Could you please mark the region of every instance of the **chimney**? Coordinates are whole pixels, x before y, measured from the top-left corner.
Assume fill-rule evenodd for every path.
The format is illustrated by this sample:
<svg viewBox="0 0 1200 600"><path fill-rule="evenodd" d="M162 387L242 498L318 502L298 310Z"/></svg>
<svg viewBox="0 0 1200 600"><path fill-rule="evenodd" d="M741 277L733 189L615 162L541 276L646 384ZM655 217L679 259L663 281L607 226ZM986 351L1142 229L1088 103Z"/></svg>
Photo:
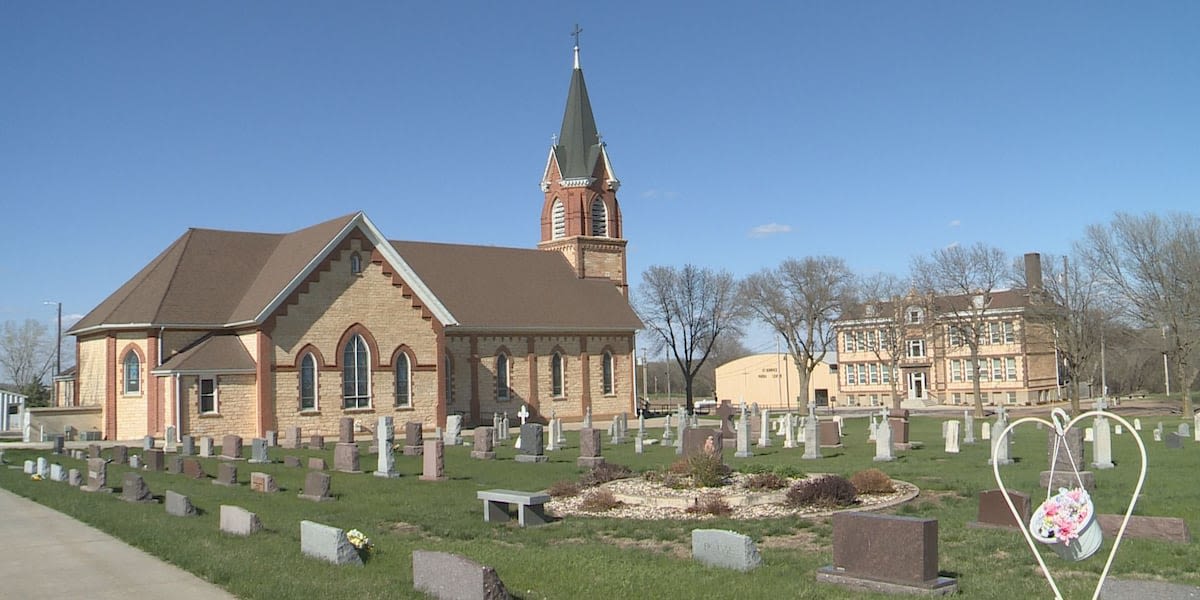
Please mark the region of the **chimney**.
<svg viewBox="0 0 1200 600"><path fill-rule="evenodd" d="M1039 253L1026 253L1024 256L1024 263L1026 282L1030 293L1039 292L1043 290L1043 282L1041 262Z"/></svg>

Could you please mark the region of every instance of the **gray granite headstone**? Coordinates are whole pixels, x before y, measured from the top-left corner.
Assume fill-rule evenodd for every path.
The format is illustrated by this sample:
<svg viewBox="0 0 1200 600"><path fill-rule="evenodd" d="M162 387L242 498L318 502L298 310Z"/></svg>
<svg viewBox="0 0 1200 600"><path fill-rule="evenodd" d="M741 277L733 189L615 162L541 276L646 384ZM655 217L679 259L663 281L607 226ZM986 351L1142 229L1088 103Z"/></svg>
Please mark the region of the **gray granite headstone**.
<svg viewBox="0 0 1200 600"><path fill-rule="evenodd" d="M167 489L165 496L165 501L166 511L169 515L184 517L195 516L199 513L192 504L187 496Z"/></svg>
<svg viewBox="0 0 1200 600"><path fill-rule="evenodd" d="M331 501L335 499L331 494L331 480L330 475L319 471L310 471L306 476L304 488L303 492L297 496L303 499L320 502L325 501Z"/></svg>
<svg viewBox="0 0 1200 600"><path fill-rule="evenodd" d="M88 465L87 484L81 487L82 490L90 492L112 492L111 488L107 488L107 469L108 463L104 458L88 459Z"/></svg>
<svg viewBox="0 0 1200 600"><path fill-rule="evenodd" d="M50 480L57 482L64 482L67 478L67 473L65 469L62 465L56 463L50 465Z"/></svg>
<svg viewBox="0 0 1200 600"><path fill-rule="evenodd" d="M38 457L36 464L36 472L44 479L49 478L50 471L48 458L42 457Z"/></svg>
<svg viewBox="0 0 1200 600"><path fill-rule="evenodd" d="M416 550L412 556L413 585L415 590L438 600L509 600L511 597L494 569L474 562L461 556L443 552Z"/></svg>
<svg viewBox="0 0 1200 600"><path fill-rule="evenodd" d="M336 565L362 565L363 563L356 548L349 541L344 530L306 520L301 520L301 550L304 555L320 559Z"/></svg>
<svg viewBox="0 0 1200 600"><path fill-rule="evenodd" d="M218 472L217 476L212 483L217 485L228 486L234 486L238 485L237 480L237 467L233 464L223 462L218 464Z"/></svg>
<svg viewBox="0 0 1200 600"><path fill-rule="evenodd" d="M299 457L293 456L284 456L284 466L296 468L301 466L301 462Z"/></svg>
<svg viewBox="0 0 1200 600"><path fill-rule="evenodd" d="M309 445L309 449L314 450L323 450L325 445L324 436L320 434L315 434L310 437Z"/></svg>
<svg viewBox="0 0 1200 600"><path fill-rule="evenodd" d="M200 438L200 457L213 457L213 448L214 442L212 437L205 436Z"/></svg>
<svg viewBox="0 0 1200 600"><path fill-rule="evenodd" d="M180 455L173 455L167 462L167 467L166 469L169 474L181 474L184 470L184 462L186 459Z"/></svg>
<svg viewBox="0 0 1200 600"><path fill-rule="evenodd" d="M274 447L278 446L278 432L273 430L267 430L265 438L267 442L268 447Z"/></svg>
<svg viewBox="0 0 1200 600"><path fill-rule="evenodd" d="M602 457L601 440L601 434L600 430L592 428L584 428L580 430L580 455L577 460L577 466L585 468L591 468L605 463L605 459Z"/></svg>
<svg viewBox="0 0 1200 600"><path fill-rule="evenodd" d="M262 524L257 514L236 506L226 505L220 505L220 531L241 536L248 536L262 529Z"/></svg>
<svg viewBox="0 0 1200 600"><path fill-rule="evenodd" d="M423 440L422 423L418 422L407 422L405 425L405 444L403 448L403 454L406 456L418 456L422 454L423 450Z"/></svg>
<svg viewBox="0 0 1200 600"><path fill-rule="evenodd" d="M157 472L165 469L165 455L162 450L154 449L143 452L144 458L145 468L149 471Z"/></svg>
<svg viewBox="0 0 1200 600"><path fill-rule="evenodd" d="M96 444L88 444L88 459L101 458L101 449L100 445Z"/></svg>
<svg viewBox="0 0 1200 600"><path fill-rule="evenodd" d="M302 431L300 427L289 427L287 430L288 433L285 439L284 447L288 449L298 449L302 447Z"/></svg>
<svg viewBox="0 0 1200 600"><path fill-rule="evenodd" d="M361 473L360 464L360 459L357 444L340 442L335 445L334 460L334 469L341 472L354 473Z"/></svg>
<svg viewBox="0 0 1200 600"><path fill-rule="evenodd" d="M71 468L68 472L67 483L72 487L79 487L83 484L81 472L77 469Z"/></svg>
<svg viewBox="0 0 1200 600"><path fill-rule="evenodd" d="M176 436L176 430L174 426L167 426L166 431L164 445L164 452L172 453L176 451L176 445L177 441Z"/></svg>
<svg viewBox="0 0 1200 600"><path fill-rule="evenodd" d="M143 445L142 447L143 451L148 450L155 448L155 437L148 435L143 438Z"/></svg>
<svg viewBox="0 0 1200 600"><path fill-rule="evenodd" d="M462 445L462 435L461 437L463 419L461 415L448 415L446 418L446 430L444 434L444 441L445 445L455 446Z"/></svg>
<svg viewBox="0 0 1200 600"><path fill-rule="evenodd" d="M267 464L272 462L269 457L268 452L268 441L264 438L254 438L252 441L252 456L249 462L256 464Z"/></svg>
<svg viewBox="0 0 1200 600"><path fill-rule="evenodd" d="M128 461L128 447L121 445L115 445L112 450L112 463L119 465L125 465Z"/></svg>
<svg viewBox="0 0 1200 600"><path fill-rule="evenodd" d="M378 448L377 467L373 474L378 477L391 478L400 477L395 467L395 457L393 452L394 434L393 418L389 416L383 416L378 419L376 431L376 441Z"/></svg>
<svg viewBox="0 0 1200 600"><path fill-rule="evenodd" d="M521 426L520 440L522 441L520 450L515 459L518 462L537 463L546 462L550 459L544 453L543 428L541 424L533 423L526 423Z"/></svg>
<svg viewBox="0 0 1200 600"><path fill-rule="evenodd" d="M196 449L195 438L190 435L183 435L181 441L181 447L180 454L188 457L196 455Z"/></svg>
<svg viewBox="0 0 1200 600"><path fill-rule="evenodd" d="M339 432L338 443L354 443L354 418L350 417L344 417L339 420Z"/></svg>
<svg viewBox="0 0 1200 600"><path fill-rule="evenodd" d="M57 455L62 455L64 452L65 436L61 434L56 434L51 437L52 445L52 452Z"/></svg>
<svg viewBox="0 0 1200 600"><path fill-rule="evenodd" d="M126 472L123 478L121 499L128 502L145 503L156 502L148 487L142 477L136 473Z"/></svg>
<svg viewBox="0 0 1200 600"><path fill-rule="evenodd" d="M139 455L131 455L129 458L129 466L134 469L140 469L142 465L141 463L141 459Z"/></svg>
<svg viewBox="0 0 1200 600"><path fill-rule="evenodd" d="M223 439L220 458L228 460L241 460L243 445L243 441L241 437L236 435L226 435Z"/></svg>
<svg viewBox="0 0 1200 600"><path fill-rule="evenodd" d="M692 531L692 547L693 559L703 564L743 571L749 571L761 565L762 559L753 540L748 536L731 531L714 529L697 529Z"/></svg>
<svg viewBox="0 0 1200 600"><path fill-rule="evenodd" d="M1183 441L1185 438L1176 432L1170 432L1166 434L1164 439L1166 448L1171 449L1181 449L1183 446Z"/></svg>

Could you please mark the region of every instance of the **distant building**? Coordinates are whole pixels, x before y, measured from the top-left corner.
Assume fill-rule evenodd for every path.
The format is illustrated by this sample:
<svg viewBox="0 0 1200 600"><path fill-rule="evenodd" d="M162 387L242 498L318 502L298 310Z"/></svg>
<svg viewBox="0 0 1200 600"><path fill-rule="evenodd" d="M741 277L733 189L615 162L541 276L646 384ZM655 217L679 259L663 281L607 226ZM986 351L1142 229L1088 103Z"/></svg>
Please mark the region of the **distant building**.
<svg viewBox="0 0 1200 600"><path fill-rule="evenodd" d="M716 367L716 396L722 400L730 400L735 406L744 400L748 405L757 403L760 407L806 409L796 404L800 389L798 372L793 357L785 352L753 355L733 360ZM844 405L839 398L837 364L821 362L814 370L809 382L809 400L819 406L835 406Z"/></svg>
<svg viewBox="0 0 1200 600"><path fill-rule="evenodd" d="M619 186L592 115L577 48L560 137L550 150L542 180L541 239L536 250L389 240L362 211L285 234L190 229L73 327L77 350L72 392L55 386L60 402L101 408L105 439L136 439L146 435L162 436L169 425L186 435L258 437L298 425L305 434L338 432L339 419L350 416L372 425L379 416L423 423L427 429L446 424L447 414L462 414L468 426L491 423L493 412L517 413L524 405L542 423L551 413L578 420L589 410L598 418L632 411L635 332L642 326L626 299L625 245L616 193Z"/></svg>
<svg viewBox="0 0 1200 600"><path fill-rule="evenodd" d="M911 295L899 305L887 302L866 305L835 323L838 345L840 388L847 405L881 405L891 403L891 383L895 381L905 407L974 404L973 379L977 371L984 405L1024 405L1044 403L1055 398L1058 377L1053 329L1037 320L1034 308L1048 306L1042 297L1040 257L1035 253L1026 255L1026 278L1034 288L994 291L987 306L981 306L982 296L959 295L927 299ZM980 307L981 320L978 370L972 366L968 347L963 342L964 328L955 324L955 316L971 305ZM895 373L886 341L896 331L903 337L902 353Z"/></svg>

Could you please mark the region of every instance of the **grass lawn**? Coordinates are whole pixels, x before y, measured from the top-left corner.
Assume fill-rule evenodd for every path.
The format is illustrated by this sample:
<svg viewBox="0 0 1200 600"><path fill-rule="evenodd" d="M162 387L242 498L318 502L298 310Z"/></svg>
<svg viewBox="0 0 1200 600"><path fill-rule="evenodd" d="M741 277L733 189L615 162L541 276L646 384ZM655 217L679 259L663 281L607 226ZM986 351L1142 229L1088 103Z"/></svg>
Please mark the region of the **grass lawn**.
<svg viewBox="0 0 1200 600"><path fill-rule="evenodd" d="M0 486L77 518L217 584L242 598L269 599L300 597L369 599L421 597L412 590L411 552L418 549L454 552L495 568L512 594L525 599L632 598L883 598L814 582L816 569L832 562L831 519L627 521L573 516L540 528L484 523L476 490L495 488L540 490L559 480L577 478L578 435L568 431L569 445L544 464L516 464L511 442L497 449L497 461L472 460L467 446L446 449L446 482L420 482L421 457L395 456L402 478L387 480L367 474L331 474L336 502L314 503L296 498L307 470L238 462L240 487L232 489L165 473L141 473L156 496L169 489L187 495L203 513L194 519L168 516L161 505L126 504L113 495L87 494L51 481L34 482L18 469L0 469ZM826 459L801 461L802 449L784 450L779 443L743 460L726 451L727 464L796 465L809 472L849 474L873 466L922 488L918 499L887 512L939 519L940 570L957 578L963 594L971 598L1046 597L1051 593L1019 533L965 527L976 518L978 492L995 487L986 444L964 445L961 455L943 453L939 418L914 418L910 438L926 442L923 449L905 452L893 463L873 463L874 443L866 441L866 419L847 419L846 448L824 451ZM1189 442L1179 451L1151 441L1151 430L1161 419L1172 432L1180 417L1142 417L1149 460L1147 483L1134 514L1183 517L1192 531L1200 529L1200 511L1195 510L1200 445ZM1112 569L1113 576L1165 580L1200 586L1200 551L1196 546L1125 539ZM300 555L300 520L363 530L376 546L364 568L336 567ZM697 527L729 529L752 536L764 557L764 566L748 573L703 567L690 561L690 531ZM1095 503L1101 513L1123 513L1138 472L1137 449L1128 434L1113 437L1115 470L1096 471ZM1028 423L1015 431L1014 465L1001 468L1007 486L1030 493L1037 504L1045 495L1038 487L1038 473L1046 467L1046 433ZM1066 598L1090 597L1113 540L1109 537L1095 557L1069 564L1047 549L1043 552ZM674 449L651 446L638 456L630 443L603 449L607 460L639 470L662 469L675 460ZM260 515L265 531L245 539L218 532L219 505L235 504ZM283 491L270 495L251 492L248 483L250 471L272 472ZM332 465L332 452L273 449L272 458L322 456ZM45 452L9 450L5 457L16 466ZM109 485L118 486L127 467L109 466ZM85 462L58 456L65 467L86 470ZM363 446L362 469L374 470L374 459ZM202 459L210 476L217 471L216 459Z"/></svg>

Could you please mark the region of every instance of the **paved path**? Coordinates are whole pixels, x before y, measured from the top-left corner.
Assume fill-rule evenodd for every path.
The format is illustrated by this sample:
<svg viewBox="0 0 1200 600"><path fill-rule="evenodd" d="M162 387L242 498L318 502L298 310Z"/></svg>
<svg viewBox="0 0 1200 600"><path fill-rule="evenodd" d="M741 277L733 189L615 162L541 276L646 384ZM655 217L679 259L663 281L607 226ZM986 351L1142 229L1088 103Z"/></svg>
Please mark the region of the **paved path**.
<svg viewBox="0 0 1200 600"><path fill-rule="evenodd" d="M86 524L0 488L0 540L4 540L5 554L0 563L0 597L29 600L75 598L94 600L126 600L130 598L170 598L174 600L236 600L235 596L179 568L164 562Z"/></svg>

